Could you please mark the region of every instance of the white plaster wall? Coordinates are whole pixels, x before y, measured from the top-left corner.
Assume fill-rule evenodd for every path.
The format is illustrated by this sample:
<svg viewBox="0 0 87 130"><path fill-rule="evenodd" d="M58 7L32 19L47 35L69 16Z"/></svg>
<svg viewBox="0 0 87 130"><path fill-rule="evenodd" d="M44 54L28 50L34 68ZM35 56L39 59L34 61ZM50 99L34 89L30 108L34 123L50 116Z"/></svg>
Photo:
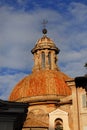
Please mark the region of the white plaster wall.
<svg viewBox="0 0 87 130"><path fill-rule="evenodd" d="M55 130L55 119L59 118L63 120L63 130L70 130L68 120L68 113L63 111L59 109L58 109L50 113L49 114L49 130Z"/></svg>

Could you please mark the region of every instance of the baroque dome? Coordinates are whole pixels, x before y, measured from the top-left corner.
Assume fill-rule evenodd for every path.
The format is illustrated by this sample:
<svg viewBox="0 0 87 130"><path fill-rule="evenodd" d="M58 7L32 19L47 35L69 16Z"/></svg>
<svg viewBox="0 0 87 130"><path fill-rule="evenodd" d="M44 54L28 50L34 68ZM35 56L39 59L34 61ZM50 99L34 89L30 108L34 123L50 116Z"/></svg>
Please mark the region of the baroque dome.
<svg viewBox="0 0 87 130"><path fill-rule="evenodd" d="M47 70L40 70L42 71L37 71L27 76L20 81L14 88L11 94L10 95L9 100L12 101L16 101L23 98L29 97L42 96L44 97L46 95L54 95L63 96L67 96L71 94L71 90L70 89L65 82L66 80L70 79L69 77L62 72L61 71Z"/></svg>
<svg viewBox="0 0 87 130"><path fill-rule="evenodd" d="M58 100L58 96L67 96L71 94L71 90L70 89L67 85L65 81L71 78L67 76L67 75L60 71L59 67L57 65L57 59L58 61L57 54L59 53L59 49L57 48L55 44L50 38L45 35L46 34L45 32L42 38L41 38L37 41L35 46L31 51L34 56L34 65L32 71L32 73L24 78L20 81L19 82L14 88L10 95L9 100L12 101L18 101L24 99L24 100L28 98L28 101L33 101L33 99L36 100L36 96L39 100L40 98L48 101L49 98L50 100L56 97L57 98L53 100Z"/></svg>

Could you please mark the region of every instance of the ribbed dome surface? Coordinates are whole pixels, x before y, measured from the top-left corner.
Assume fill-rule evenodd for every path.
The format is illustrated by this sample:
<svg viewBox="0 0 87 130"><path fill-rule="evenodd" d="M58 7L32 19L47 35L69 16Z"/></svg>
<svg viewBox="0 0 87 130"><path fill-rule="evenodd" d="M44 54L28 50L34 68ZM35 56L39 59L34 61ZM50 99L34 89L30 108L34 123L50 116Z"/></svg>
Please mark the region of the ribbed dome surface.
<svg viewBox="0 0 87 130"><path fill-rule="evenodd" d="M48 37L46 35L44 36L38 40L35 46L32 50L32 54L33 53L38 50L46 49L50 49L48 48L55 50L57 54L59 51L59 50L56 46L54 42Z"/></svg>
<svg viewBox="0 0 87 130"><path fill-rule="evenodd" d="M24 97L40 96L43 95L43 96L46 95L52 95L50 94L55 95L66 96L71 94L71 92L70 88L68 88L67 84L64 82L69 79L71 79L69 77L60 71L46 70L40 70L42 71L38 71L31 74L22 79L14 88L9 98L10 101L14 101L18 99L20 99Z"/></svg>

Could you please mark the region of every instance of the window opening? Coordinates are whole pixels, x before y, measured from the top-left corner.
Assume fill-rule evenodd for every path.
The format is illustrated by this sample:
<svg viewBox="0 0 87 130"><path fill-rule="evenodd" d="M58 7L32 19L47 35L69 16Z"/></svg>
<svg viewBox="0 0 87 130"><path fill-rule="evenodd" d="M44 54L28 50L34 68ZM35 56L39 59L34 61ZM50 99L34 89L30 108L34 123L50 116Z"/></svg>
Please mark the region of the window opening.
<svg viewBox="0 0 87 130"><path fill-rule="evenodd" d="M49 51L48 56L48 61L49 67L51 70L51 53Z"/></svg>
<svg viewBox="0 0 87 130"><path fill-rule="evenodd" d="M42 55L42 68L45 68L45 53L43 51L41 55Z"/></svg>
<svg viewBox="0 0 87 130"><path fill-rule="evenodd" d="M83 108L87 107L87 93L86 93L82 95L82 107L85 107Z"/></svg>
<svg viewBox="0 0 87 130"><path fill-rule="evenodd" d="M55 121L55 130L63 130L63 120L59 118L58 117Z"/></svg>

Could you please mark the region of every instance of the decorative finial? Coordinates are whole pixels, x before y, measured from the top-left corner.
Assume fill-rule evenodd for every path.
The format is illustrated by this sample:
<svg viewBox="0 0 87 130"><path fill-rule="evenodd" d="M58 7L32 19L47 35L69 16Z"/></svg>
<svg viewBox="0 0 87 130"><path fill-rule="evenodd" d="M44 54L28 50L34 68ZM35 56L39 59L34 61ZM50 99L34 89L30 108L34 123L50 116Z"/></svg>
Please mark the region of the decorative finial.
<svg viewBox="0 0 87 130"><path fill-rule="evenodd" d="M46 24L49 22L47 20L43 20L42 25L43 23L43 31L42 29L43 34L47 34Z"/></svg>

